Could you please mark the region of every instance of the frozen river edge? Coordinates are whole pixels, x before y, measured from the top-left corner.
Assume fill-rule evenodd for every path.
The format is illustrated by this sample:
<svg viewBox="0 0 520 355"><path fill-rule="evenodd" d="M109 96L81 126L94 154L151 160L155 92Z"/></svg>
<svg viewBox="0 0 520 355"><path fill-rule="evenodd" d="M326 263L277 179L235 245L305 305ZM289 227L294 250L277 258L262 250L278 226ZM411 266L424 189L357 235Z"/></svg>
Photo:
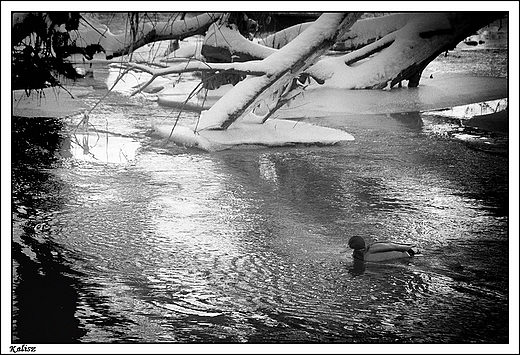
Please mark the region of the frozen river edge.
<svg viewBox="0 0 520 355"><path fill-rule="evenodd" d="M415 88L395 88L390 91L378 90L340 90L316 87L307 91L292 101L290 106L281 108L276 114L276 118L320 117L339 114L377 114L411 112L443 109L456 106L504 98L508 97L508 80L504 78L477 76L472 76L457 74L438 74L433 78L423 78L419 87ZM25 117L62 117L77 114L87 108L82 99L95 91L92 87L78 86L72 86L67 88L73 94L73 99L64 89L53 88L43 89L43 96L33 92L29 97L22 91L17 90L12 92L13 115ZM180 96L176 96L172 101L178 101ZM162 100L167 102L167 97Z"/></svg>

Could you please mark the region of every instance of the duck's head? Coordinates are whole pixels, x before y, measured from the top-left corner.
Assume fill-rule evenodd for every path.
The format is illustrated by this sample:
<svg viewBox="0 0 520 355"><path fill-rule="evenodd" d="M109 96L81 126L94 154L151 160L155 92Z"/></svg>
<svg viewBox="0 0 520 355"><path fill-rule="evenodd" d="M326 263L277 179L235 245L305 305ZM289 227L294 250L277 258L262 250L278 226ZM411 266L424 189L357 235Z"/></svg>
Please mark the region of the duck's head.
<svg viewBox="0 0 520 355"><path fill-rule="evenodd" d="M360 236L354 236L349 239L348 244L349 247L355 250L360 250L365 249L365 243L364 239Z"/></svg>

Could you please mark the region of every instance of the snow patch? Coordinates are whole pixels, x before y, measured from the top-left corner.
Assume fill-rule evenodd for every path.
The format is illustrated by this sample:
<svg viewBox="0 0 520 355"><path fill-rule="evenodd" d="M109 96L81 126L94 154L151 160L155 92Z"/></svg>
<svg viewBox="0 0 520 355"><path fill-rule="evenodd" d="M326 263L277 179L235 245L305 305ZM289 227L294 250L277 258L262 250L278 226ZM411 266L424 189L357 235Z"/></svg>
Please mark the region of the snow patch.
<svg viewBox="0 0 520 355"><path fill-rule="evenodd" d="M155 134L182 146L197 148L207 151L219 151L241 146L256 145L272 147L277 146L285 146L299 144L309 144L332 145L344 141L351 141L355 138L350 134L342 130L318 126L303 122L278 119L270 119L263 124L249 123L243 123L236 124L226 130L205 130L194 132L191 128L180 126L174 127L170 125L152 125Z"/></svg>

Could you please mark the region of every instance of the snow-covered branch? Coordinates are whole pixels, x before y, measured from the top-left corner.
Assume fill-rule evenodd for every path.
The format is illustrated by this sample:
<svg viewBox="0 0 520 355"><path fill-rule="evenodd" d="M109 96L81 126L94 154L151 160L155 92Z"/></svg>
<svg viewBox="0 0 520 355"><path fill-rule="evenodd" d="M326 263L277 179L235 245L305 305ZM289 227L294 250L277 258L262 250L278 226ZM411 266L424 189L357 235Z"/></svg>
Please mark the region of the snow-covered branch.
<svg viewBox="0 0 520 355"><path fill-rule="evenodd" d="M311 66L307 66L305 72L319 82L331 87L346 89L390 88L404 80L408 81L408 87L417 86L423 69L439 54L451 48L464 38L499 16L487 13L408 13L391 15L358 21L345 33L340 37L350 42L349 46L354 47L366 45L343 56L323 58ZM260 76L273 74L269 67L279 68L278 64L268 58L274 56L282 61L293 56L278 56L279 51L299 38L298 34L302 28L309 29L314 23L298 25L282 31L265 43L275 46L281 46L280 50L268 47L248 40L242 36L234 25L221 21L211 25L204 43L205 48L218 48L226 50L228 63L204 64L196 61L187 65L183 64L164 69L146 70L153 76L145 86L152 82L157 76L190 71L227 71L231 73ZM264 59L237 63L233 60L246 60L251 59ZM280 39L286 40L293 39L286 44ZM311 43L305 43L301 46L309 47ZM219 60L227 58L223 55Z"/></svg>
<svg viewBox="0 0 520 355"><path fill-rule="evenodd" d="M287 28L270 35L264 38L259 39L257 42L265 46L273 48L280 49L295 38L300 34L313 23L311 22L305 22L307 23L298 24Z"/></svg>
<svg viewBox="0 0 520 355"><path fill-rule="evenodd" d="M222 13L204 13L199 15L182 19L174 18L170 21L165 21L153 23L149 22L138 22L131 30L132 33L114 34L104 25L88 23L83 23L77 32L71 32L71 40L76 41L77 47L86 47L93 44L99 44L105 51L107 58L124 55L148 43L161 40L170 39L183 39L197 34L201 34L205 33L210 24L219 19Z"/></svg>
<svg viewBox="0 0 520 355"><path fill-rule="evenodd" d="M278 50L248 40L240 34L236 25L223 23L214 23L209 28L206 35L202 50L202 54L207 57L230 61L236 61L235 58L241 58L241 61L255 59L264 59Z"/></svg>
<svg viewBox="0 0 520 355"><path fill-rule="evenodd" d="M378 17L362 19L356 22L352 27L338 42L342 47L338 46L341 50L348 51L359 49L376 41L402 28L411 20L415 17L421 14L415 13L404 13L400 14L394 14Z"/></svg>
<svg viewBox="0 0 520 355"><path fill-rule="evenodd" d="M497 18L501 14L485 13L444 13L410 14L414 16L403 16L395 17L399 24L406 19L406 24L401 28L390 33L373 43L343 56L325 58L309 69L308 73L325 79L325 86L344 89L375 89L390 88L404 80L409 80L408 87L418 86L421 73L428 64L440 54L452 48L463 39ZM380 20L382 24L387 21Z"/></svg>
<svg viewBox="0 0 520 355"><path fill-rule="evenodd" d="M358 20L342 37L338 39L338 43L342 43L341 50L355 50L373 42L405 26L416 14L414 13L405 13L401 14L394 14L385 16ZM292 26L258 40L258 43L268 47L280 49L295 38L312 24L312 21Z"/></svg>
<svg viewBox="0 0 520 355"><path fill-rule="evenodd" d="M208 111L204 112L199 123L199 129L227 129L231 124L239 119L248 117L263 122L266 115L271 113L277 108L277 104L281 96L285 94L293 80L306 70L310 66L316 62L321 55L333 45L338 37L344 34L347 29L359 18L360 14L354 13L347 14L343 13L333 13L331 14L323 14L299 36L280 50L270 55L258 64L267 71L267 75L258 77L250 77L240 82L211 107ZM253 113L254 109L262 105L267 108L266 114L259 116Z"/></svg>

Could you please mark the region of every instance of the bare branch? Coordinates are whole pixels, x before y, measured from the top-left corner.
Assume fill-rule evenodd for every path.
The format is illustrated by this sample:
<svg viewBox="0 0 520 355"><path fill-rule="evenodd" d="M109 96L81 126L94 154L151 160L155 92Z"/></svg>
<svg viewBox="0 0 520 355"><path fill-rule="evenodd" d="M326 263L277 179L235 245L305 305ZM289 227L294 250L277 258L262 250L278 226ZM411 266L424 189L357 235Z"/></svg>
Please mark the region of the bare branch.
<svg viewBox="0 0 520 355"><path fill-rule="evenodd" d="M121 67L133 69L133 70L146 72L153 75L160 76L190 72L195 72L200 71L211 72L226 71L239 74L252 75L256 76L267 75L267 71L264 69L261 61L256 61L233 63L208 63L197 60L193 60L186 63L182 63L166 67L166 68L155 69L148 66L131 62L129 63L124 63L112 64L113 67Z"/></svg>
<svg viewBox="0 0 520 355"><path fill-rule="evenodd" d="M156 69L149 67L150 66L134 63L124 63L112 64L112 67L144 72L151 74L152 76L147 82L139 86L139 88L130 95L135 95L150 85L157 77L173 74L177 74L189 72L200 72L200 71L213 73L218 72L225 72L235 74L241 74L257 76L267 75L267 72L261 68L260 61L253 61L245 63L207 63L196 60L171 66L166 68Z"/></svg>

